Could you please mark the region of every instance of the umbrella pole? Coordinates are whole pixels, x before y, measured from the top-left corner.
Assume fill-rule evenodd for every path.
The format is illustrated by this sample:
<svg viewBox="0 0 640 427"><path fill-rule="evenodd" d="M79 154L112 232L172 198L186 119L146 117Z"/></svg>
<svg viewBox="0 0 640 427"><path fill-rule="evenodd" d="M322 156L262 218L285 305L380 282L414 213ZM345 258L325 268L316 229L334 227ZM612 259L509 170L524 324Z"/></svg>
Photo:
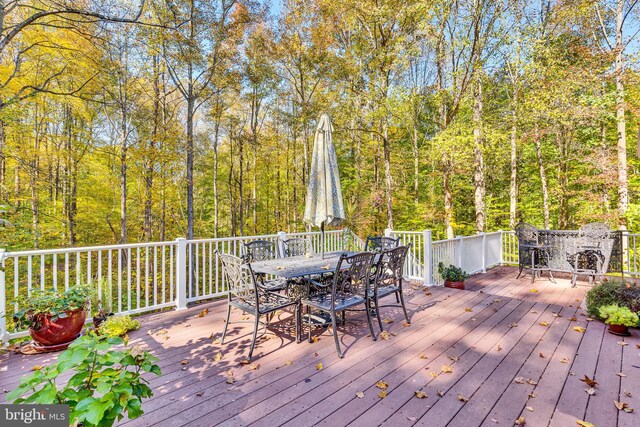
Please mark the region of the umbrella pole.
<svg viewBox="0 0 640 427"><path fill-rule="evenodd" d="M325 249L325 223L324 220L321 224L321 248L322 258L324 261L325 255L324 257Z"/></svg>

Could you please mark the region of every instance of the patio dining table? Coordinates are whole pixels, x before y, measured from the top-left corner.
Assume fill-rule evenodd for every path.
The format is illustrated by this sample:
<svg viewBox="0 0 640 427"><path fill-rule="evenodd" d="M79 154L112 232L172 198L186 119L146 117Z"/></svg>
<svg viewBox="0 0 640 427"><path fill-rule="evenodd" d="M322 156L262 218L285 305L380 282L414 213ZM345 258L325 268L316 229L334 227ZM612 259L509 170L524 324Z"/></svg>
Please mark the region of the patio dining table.
<svg viewBox="0 0 640 427"><path fill-rule="evenodd" d="M325 253L323 258L321 254L313 254L260 261L251 263L251 266L254 272L264 274L282 277L288 279L293 279L330 273L335 271L339 260L342 254L352 255L357 252L340 251L335 252Z"/></svg>

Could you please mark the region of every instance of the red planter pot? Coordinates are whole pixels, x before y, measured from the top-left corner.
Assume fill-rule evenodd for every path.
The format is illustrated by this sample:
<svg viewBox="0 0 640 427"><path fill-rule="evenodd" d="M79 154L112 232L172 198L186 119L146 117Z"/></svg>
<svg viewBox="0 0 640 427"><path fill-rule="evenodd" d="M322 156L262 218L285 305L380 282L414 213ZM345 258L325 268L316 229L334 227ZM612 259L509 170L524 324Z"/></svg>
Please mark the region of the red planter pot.
<svg viewBox="0 0 640 427"><path fill-rule="evenodd" d="M623 325L619 325L609 324L608 328L609 332L615 335L625 336L629 336L630 334L628 330L628 327Z"/></svg>
<svg viewBox="0 0 640 427"><path fill-rule="evenodd" d="M455 282L446 280L445 279L444 286L448 288L459 289L464 290L465 288L465 286L464 281L459 281Z"/></svg>
<svg viewBox="0 0 640 427"><path fill-rule="evenodd" d="M41 322L41 327L37 330L29 329L29 333L35 342L35 347L39 350L45 352L63 350L80 335L86 319L86 312L81 309L77 310L66 312L66 317L60 318L54 321L51 320L51 316L44 316Z"/></svg>

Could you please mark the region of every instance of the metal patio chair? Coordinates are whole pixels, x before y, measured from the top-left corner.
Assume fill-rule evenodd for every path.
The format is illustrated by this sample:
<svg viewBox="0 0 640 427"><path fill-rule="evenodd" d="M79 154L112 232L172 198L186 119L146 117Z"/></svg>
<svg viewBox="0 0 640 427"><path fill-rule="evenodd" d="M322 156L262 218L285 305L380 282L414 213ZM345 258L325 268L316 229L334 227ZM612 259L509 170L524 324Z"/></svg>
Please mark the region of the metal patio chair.
<svg viewBox="0 0 640 427"><path fill-rule="evenodd" d="M370 277L375 254L368 252L363 252L352 255L342 254L335 270L332 282L328 286L308 278L309 285L319 289L330 286L330 292L314 294L302 299L301 305L330 314L333 335L337 351L340 358L344 357L340 347L337 329L338 313L342 313L342 324L346 321L345 317L346 311L360 305L364 306L370 331L373 339L377 340L373 328L370 311L367 307L367 297L370 287ZM309 332L307 337L311 342L312 316L307 314Z"/></svg>
<svg viewBox="0 0 640 427"><path fill-rule="evenodd" d="M254 241L243 244L244 256L247 262L263 261L277 258L276 246L274 242L265 240L256 240ZM287 286L287 281L282 278L275 278L267 280L263 274L256 274L260 287L270 291L279 291L284 290Z"/></svg>
<svg viewBox="0 0 640 427"><path fill-rule="evenodd" d="M533 283L537 275L541 275L541 271L548 271L551 282L555 282L550 268L551 248L540 241L539 229L532 225L527 223L521 222L515 228L515 233L518 239L519 267L518 279L525 268L531 271L531 283Z"/></svg>
<svg viewBox="0 0 640 427"><path fill-rule="evenodd" d="M572 286L576 285L577 275L588 275L589 284L599 276L606 274L607 266L611 256L614 240L611 235L612 229L604 223L590 223L581 227L578 231L578 236L568 241L567 256L567 262L572 266Z"/></svg>
<svg viewBox="0 0 640 427"><path fill-rule="evenodd" d="M407 324L410 322L405 305L402 286L403 282L403 267L410 245L408 245L382 251L375 268L375 276L372 281L373 285L369 290L367 300L367 307L374 310L378 321L381 333L384 331L380 311L380 307L398 307L402 308ZM390 295L395 295L397 304L385 305L380 305L378 300Z"/></svg>
<svg viewBox="0 0 640 427"><path fill-rule="evenodd" d="M297 238L282 239L283 257L287 257L300 256L313 253L312 243L310 239L306 237L295 237Z"/></svg>
<svg viewBox="0 0 640 427"><path fill-rule="evenodd" d="M391 249L398 247L400 243L400 238L395 238L384 236L368 236L365 243L365 251L380 253L384 250Z"/></svg>
<svg viewBox="0 0 640 427"><path fill-rule="evenodd" d="M228 304L227 315L221 343L224 343L230 319L231 308L235 307L246 313L254 316L254 327L252 343L247 357L250 361L256 343L258 328L261 316L267 316L279 310L289 307L294 307L293 313L295 320L296 342L299 342L299 302L283 295L265 290L260 287L250 264L238 257L228 254L216 252L222 263L223 270L227 280L228 292ZM266 329L267 324L263 323Z"/></svg>

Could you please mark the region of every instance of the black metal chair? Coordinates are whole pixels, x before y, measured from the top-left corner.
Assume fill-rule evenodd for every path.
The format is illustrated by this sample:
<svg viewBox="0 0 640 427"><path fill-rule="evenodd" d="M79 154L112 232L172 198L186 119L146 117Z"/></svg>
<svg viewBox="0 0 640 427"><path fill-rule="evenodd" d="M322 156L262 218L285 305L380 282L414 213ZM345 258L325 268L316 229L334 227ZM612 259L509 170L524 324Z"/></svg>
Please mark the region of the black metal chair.
<svg viewBox="0 0 640 427"><path fill-rule="evenodd" d="M525 268L531 271L531 283L533 283L536 276L541 274L542 271L548 271L551 282L555 282L550 268L551 248L540 241L538 228L528 223L521 222L515 228L515 233L518 238L519 270L518 279Z"/></svg>
<svg viewBox="0 0 640 427"><path fill-rule="evenodd" d="M365 243L365 249L363 250L376 253L380 253L384 250L391 249L398 247L400 243L400 238L395 238L384 236L368 236Z"/></svg>
<svg viewBox="0 0 640 427"><path fill-rule="evenodd" d="M274 242L263 240L255 240L255 241L244 243L244 256L247 262L263 261L273 259L277 257L276 246ZM264 289L271 291L280 291L286 289L287 285L287 281L282 278L275 278L267 280L266 279L264 274L256 274L259 286Z"/></svg>
<svg viewBox="0 0 640 427"><path fill-rule="evenodd" d="M337 329L337 313L342 312L342 322L345 322L345 311L364 304L368 323L373 339L377 340L373 328L370 311L367 307L367 297L370 287L370 277L375 254L368 252L363 252L352 255L342 254L336 268L332 282L330 292L311 295L301 300L301 304L310 308L322 311L330 314L334 338L337 351L340 358L344 357L340 347ZM308 278L310 285L320 289L327 286ZM312 320L308 314L309 340L311 342Z"/></svg>
<svg viewBox="0 0 640 427"><path fill-rule="evenodd" d="M302 256L302 255L311 254L313 251L312 244L310 239L306 237L298 237L300 238L282 239L283 247L283 257Z"/></svg>
<svg viewBox="0 0 640 427"><path fill-rule="evenodd" d="M288 307L294 307L296 342L299 342L299 302L291 299L283 295L265 290L260 287L250 264L238 257L228 254L216 252L222 263L224 273L227 279L228 293L228 305L227 316L221 343L224 343L230 319L231 308L235 307L255 317L254 322L253 338L248 357L250 361L256 342L260 317ZM266 329L267 324L263 323Z"/></svg>
<svg viewBox="0 0 640 427"><path fill-rule="evenodd" d="M614 241L611 228L603 223L590 223L583 226L579 229L577 237L569 240L567 251L567 262L572 266L572 286L575 287L578 275L587 275L590 284L597 276L606 274L607 265L611 255Z"/></svg>
<svg viewBox="0 0 640 427"><path fill-rule="evenodd" d="M384 332L380 311L380 307L398 307L402 308L406 321L410 323L403 296L403 267L410 245L397 247L393 249L384 250L381 254L375 268L375 276L372 281L374 285L369 289L367 303L368 308L374 310L379 323L380 331ZM378 300L390 295L395 295L397 304L385 305L380 305Z"/></svg>

